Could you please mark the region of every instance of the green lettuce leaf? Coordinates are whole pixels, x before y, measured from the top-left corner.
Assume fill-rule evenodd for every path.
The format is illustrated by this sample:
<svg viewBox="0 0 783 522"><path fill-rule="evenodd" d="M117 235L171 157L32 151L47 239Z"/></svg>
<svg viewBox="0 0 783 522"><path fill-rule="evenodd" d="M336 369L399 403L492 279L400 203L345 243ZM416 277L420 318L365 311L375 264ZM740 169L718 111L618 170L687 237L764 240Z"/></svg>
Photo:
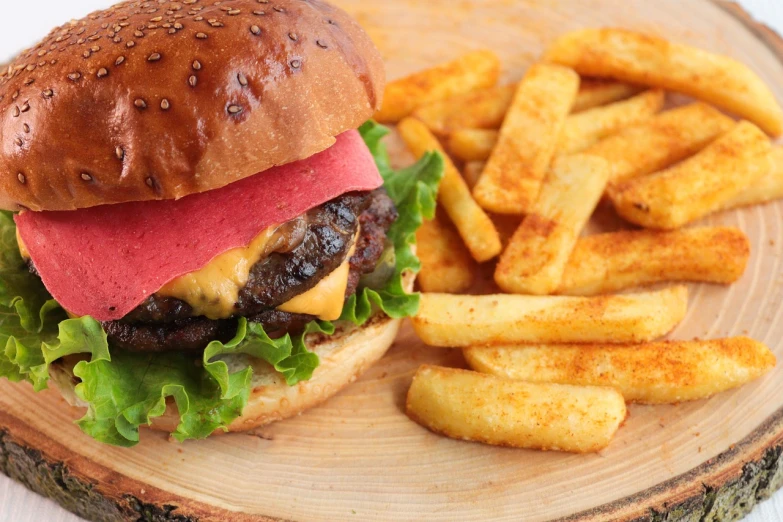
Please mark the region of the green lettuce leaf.
<svg viewBox="0 0 783 522"><path fill-rule="evenodd" d="M224 429L239 416L247 403L251 387L252 367L232 368L225 361L226 356L242 355L263 359L275 368L290 385L309 379L319 363L317 355L307 350L305 339L308 334L333 334L335 327L331 322L315 321L309 323L301 334L271 339L260 325L240 319L235 337L226 343L215 341L209 344L200 357L182 353L110 353L106 335L99 322L89 317L69 319L47 292L38 278L29 273L16 245L16 229L11 212L0 212L0 376L16 382L27 381L37 390L46 389L52 363L69 356L79 356L72 373L80 380L74 392L87 406L87 412L77 423L85 433L102 442L120 446L132 446L139 442L139 428L165 413L169 397L175 402L180 421L172 435L179 441L204 438L217 429ZM382 174L385 188L399 210L400 217L391 227L388 236L395 249L395 271L380 289L363 288L347 301L340 319L362 325L378 308L394 318L416 314L420 296L404 292L401 274L419 269L419 262L414 253L415 233L424 218L434 215L437 186L444 170L440 155L428 155L408 169L393 171L381 140L388 130L369 121L360 131Z"/></svg>

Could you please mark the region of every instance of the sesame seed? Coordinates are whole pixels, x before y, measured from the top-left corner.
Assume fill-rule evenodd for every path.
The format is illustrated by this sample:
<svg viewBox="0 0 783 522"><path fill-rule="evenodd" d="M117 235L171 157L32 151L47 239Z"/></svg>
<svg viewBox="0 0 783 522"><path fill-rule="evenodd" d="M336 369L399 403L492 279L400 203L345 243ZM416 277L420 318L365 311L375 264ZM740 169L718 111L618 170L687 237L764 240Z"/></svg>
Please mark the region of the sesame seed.
<svg viewBox="0 0 783 522"><path fill-rule="evenodd" d="M92 46L91 49L92 52L99 52L101 50L100 46L94 45L96 46Z"/></svg>
<svg viewBox="0 0 783 522"><path fill-rule="evenodd" d="M162 16L157 16L153 18L152 17L150 21L153 22L158 22L162 21Z"/></svg>
<svg viewBox="0 0 783 522"><path fill-rule="evenodd" d="M135 107L139 109L145 109L148 107L147 106L146 102L142 99L138 98L140 99L136 99L134 102Z"/></svg>
<svg viewBox="0 0 783 522"><path fill-rule="evenodd" d="M68 79L70 79L72 81L76 81L80 79L81 77L81 73L77 72L72 73L68 74Z"/></svg>
<svg viewBox="0 0 783 522"><path fill-rule="evenodd" d="M301 62L299 59L295 59L290 62L291 67L297 69L301 67Z"/></svg>
<svg viewBox="0 0 783 522"><path fill-rule="evenodd" d="M184 28L183 24L178 22L174 24L174 28L178 30L180 30Z"/></svg>
<svg viewBox="0 0 783 522"><path fill-rule="evenodd" d="M206 33L200 32L195 35L197 39L207 39L208 37L208 35Z"/></svg>
<svg viewBox="0 0 783 522"><path fill-rule="evenodd" d="M235 115L240 113L243 112L243 108L237 105L229 105L227 109L230 114Z"/></svg>
<svg viewBox="0 0 783 522"><path fill-rule="evenodd" d="M265 11L261 10L257 10L253 11L253 14L257 16L263 16L266 14Z"/></svg>
<svg viewBox="0 0 783 522"><path fill-rule="evenodd" d="M122 147L118 146L115 149L115 154L117 158L121 161L123 160L125 156L125 152Z"/></svg>
<svg viewBox="0 0 783 522"><path fill-rule="evenodd" d="M161 58L161 54L159 53L153 53L148 57L148 61L151 62L159 61Z"/></svg>
<svg viewBox="0 0 783 522"><path fill-rule="evenodd" d="M159 25L150 23L150 24L147 25L148 30L149 29L155 29L159 27L157 26Z"/></svg>
<svg viewBox="0 0 783 522"><path fill-rule="evenodd" d="M177 32L177 30L173 28L172 28L168 30L168 34L176 34Z"/></svg>
<svg viewBox="0 0 783 522"><path fill-rule="evenodd" d="M116 59L115 64L115 66L118 66L125 62L125 58L124 56L120 56Z"/></svg>
<svg viewBox="0 0 783 522"><path fill-rule="evenodd" d="M24 113L29 111L30 109L30 107L29 102L25 102L23 106L21 108L21 112Z"/></svg>
<svg viewBox="0 0 783 522"><path fill-rule="evenodd" d="M319 39L319 40L316 41L316 43L319 47L323 49L327 49L328 47L326 43Z"/></svg>
<svg viewBox="0 0 783 522"><path fill-rule="evenodd" d="M197 60L195 60L192 65L192 68L197 71L202 69L202 64Z"/></svg>
<svg viewBox="0 0 783 522"><path fill-rule="evenodd" d="M26 178L24 174L20 172L17 174L17 178L18 180L21 184L25 184L26 182Z"/></svg>
<svg viewBox="0 0 783 522"><path fill-rule="evenodd" d="M274 8L273 6L273 10L280 13L284 13L285 12L284 8L278 6L275 6Z"/></svg>
<svg viewBox="0 0 783 522"><path fill-rule="evenodd" d="M131 48L135 46L135 41L129 41L126 43L126 47L128 48Z"/></svg>
<svg viewBox="0 0 783 522"><path fill-rule="evenodd" d="M204 17L202 16L198 16L193 19L196 21L203 21L204 19Z"/></svg>
<svg viewBox="0 0 783 522"><path fill-rule="evenodd" d="M231 10L227 11L228 15L233 16L239 15L241 12L241 10L239 9L233 9Z"/></svg>
<svg viewBox="0 0 783 522"><path fill-rule="evenodd" d="M23 140L20 138L18 137L14 140L16 145L20 147L23 145Z"/></svg>
<svg viewBox="0 0 783 522"><path fill-rule="evenodd" d="M144 33L142 31L138 30L134 32L134 36L140 38L144 37Z"/></svg>
<svg viewBox="0 0 783 522"><path fill-rule="evenodd" d="M53 90L49 89L47 89L42 92L43 97L47 99L51 98L54 94Z"/></svg>
<svg viewBox="0 0 783 522"><path fill-rule="evenodd" d="M248 81L246 77L243 73L239 72L237 76L239 84L244 87L248 85Z"/></svg>
<svg viewBox="0 0 783 522"><path fill-rule="evenodd" d="M89 58L91 55L91 51L87 50L83 52L82 56L85 58Z"/></svg>
<svg viewBox="0 0 783 522"><path fill-rule="evenodd" d="M29 125L26 123L24 124L23 125L23 129L25 133L30 133L31 130Z"/></svg>
<svg viewBox="0 0 783 522"><path fill-rule="evenodd" d="M167 99L163 99L161 102L160 106L162 110L168 110L170 107L171 106L169 101Z"/></svg>
<svg viewBox="0 0 783 522"><path fill-rule="evenodd" d="M93 35L88 38L89 41L96 41L100 39L101 37L102 36L95 34L97 35Z"/></svg>
<svg viewBox="0 0 783 522"><path fill-rule="evenodd" d="M155 182L152 177L148 177L145 181L146 185L151 188L154 186Z"/></svg>
<svg viewBox="0 0 783 522"><path fill-rule="evenodd" d="M262 32L260 27L256 25L254 25L250 27L250 32L255 35L257 36L261 34L261 32Z"/></svg>
<svg viewBox="0 0 783 522"><path fill-rule="evenodd" d="M293 41L297 41L298 39L297 35L295 33L291 32L289 34L288 32L288 37Z"/></svg>
<svg viewBox="0 0 783 522"><path fill-rule="evenodd" d="M84 172L80 174L81 179L85 181L92 181L93 177L89 174Z"/></svg>
<svg viewBox="0 0 783 522"><path fill-rule="evenodd" d="M170 23L164 23L162 26L162 27L167 29L172 27L172 24Z"/></svg>
<svg viewBox="0 0 783 522"><path fill-rule="evenodd" d="M195 75L191 75L188 80L189 85L192 87L196 87L198 80L198 79Z"/></svg>
<svg viewBox="0 0 783 522"><path fill-rule="evenodd" d="M98 70L97 75L98 78L103 78L107 76L108 76L109 73L107 69L106 68L102 68Z"/></svg>
<svg viewBox="0 0 783 522"><path fill-rule="evenodd" d="M258 0L256 1L260 4L267 4L270 2L267 0Z"/></svg>
<svg viewBox="0 0 783 522"><path fill-rule="evenodd" d="M12 94L12 100L16 100L20 94L18 90Z"/></svg>
<svg viewBox="0 0 783 522"><path fill-rule="evenodd" d="M220 8L220 10L225 12L227 11L231 11L231 8L227 6L224 6ZM215 5L217 5L216 3Z"/></svg>

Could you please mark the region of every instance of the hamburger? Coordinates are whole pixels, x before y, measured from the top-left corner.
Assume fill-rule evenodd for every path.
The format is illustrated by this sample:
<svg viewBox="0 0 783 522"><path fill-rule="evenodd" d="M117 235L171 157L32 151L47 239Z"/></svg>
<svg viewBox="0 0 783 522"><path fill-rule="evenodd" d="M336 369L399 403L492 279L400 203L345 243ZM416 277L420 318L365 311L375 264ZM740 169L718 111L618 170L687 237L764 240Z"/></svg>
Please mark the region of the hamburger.
<svg viewBox="0 0 783 522"><path fill-rule="evenodd" d="M384 354L395 337L401 318L416 313L419 297L410 291L418 264L414 251L415 232L424 217L432 217L443 160L431 154L403 171L392 171L381 139L387 131L370 120L381 103L384 84L383 60L367 35L347 14L319 0L127 1L54 29L42 42L18 56L0 76L0 226L2 241L0 376L42 389L52 383L72 404L87 409L77 424L98 441L124 446L137 444L141 425L166 430L179 440L203 438L215 432L245 430L299 413L331 396Z"/></svg>

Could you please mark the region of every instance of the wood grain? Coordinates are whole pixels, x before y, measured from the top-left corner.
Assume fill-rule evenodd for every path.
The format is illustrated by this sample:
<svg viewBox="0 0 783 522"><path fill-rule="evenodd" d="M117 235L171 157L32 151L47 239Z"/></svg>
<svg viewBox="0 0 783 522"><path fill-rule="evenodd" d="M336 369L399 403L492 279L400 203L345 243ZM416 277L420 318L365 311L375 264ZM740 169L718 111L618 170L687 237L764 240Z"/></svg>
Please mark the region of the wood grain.
<svg viewBox="0 0 783 522"><path fill-rule="evenodd" d="M75 415L52 391L35 395L29 387L0 382L0 470L92 520L453 520L576 520L715 521L739 518L783 484L783 364L762 380L708 400L674 406L631 406L631 416L611 446L599 455L580 456L494 448L440 438L410 422L401 411L403 399L415 367L424 362L463 366L459 353L423 347L407 325L386 357L355 384L307 414L249 434L234 434L179 446L158 433L144 432L142 445L128 451L99 445L80 433L71 421ZM551 38L574 27L611 25L637 28L735 56L757 71L783 101L783 51L776 54L780 41L758 27L751 30L727 7L700 0L684 3L677 0L627 0L620 11L615 0L511 0L431 1L339 0L369 31L384 54L391 78L443 61L471 49L488 46L502 55L505 80L517 80ZM783 204L773 204L712 217L703 223L740 226L751 237L752 255L746 275L732 288L693 284L690 314L673 335L680 339L746 334L763 341L783 358L783 274ZM396 165L411 160L394 137L390 142ZM613 227L612 218L594 221L595 231Z"/></svg>

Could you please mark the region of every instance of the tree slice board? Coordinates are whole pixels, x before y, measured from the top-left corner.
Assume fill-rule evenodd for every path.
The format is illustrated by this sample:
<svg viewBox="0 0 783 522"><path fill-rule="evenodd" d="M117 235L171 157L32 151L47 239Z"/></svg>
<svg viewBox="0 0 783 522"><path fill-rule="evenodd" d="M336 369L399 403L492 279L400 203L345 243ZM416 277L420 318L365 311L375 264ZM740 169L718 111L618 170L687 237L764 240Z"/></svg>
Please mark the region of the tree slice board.
<svg viewBox="0 0 783 522"><path fill-rule="evenodd" d="M783 364L762 380L704 401L672 406L630 406L630 417L608 449L596 455L573 455L498 448L440 438L408 420L403 411L404 397L414 370L423 362L463 366L460 351L423 347L406 324L390 353L357 382L319 407L300 416L250 433L215 437L207 441L176 444L160 433L143 432L143 443L131 450L96 444L72 424L75 413L53 391L36 394L27 386L0 382L0 470L81 515L92 520L229 520L233 521L422 520L581 520L719 521L739 518L783 484ZM504 80L516 80L555 35L583 26L619 26L639 29L735 56L757 71L783 101L783 41L733 6L704 0L551 0L337 0L366 27L386 57L391 78L447 60L476 47L492 48L504 59ZM747 232L753 245L750 266L741 281L729 288L693 284L688 317L672 336L683 339L747 334L765 342L783 358L783 203L710 217L709 224L737 225ZM410 161L397 141L390 140L396 164Z"/></svg>

